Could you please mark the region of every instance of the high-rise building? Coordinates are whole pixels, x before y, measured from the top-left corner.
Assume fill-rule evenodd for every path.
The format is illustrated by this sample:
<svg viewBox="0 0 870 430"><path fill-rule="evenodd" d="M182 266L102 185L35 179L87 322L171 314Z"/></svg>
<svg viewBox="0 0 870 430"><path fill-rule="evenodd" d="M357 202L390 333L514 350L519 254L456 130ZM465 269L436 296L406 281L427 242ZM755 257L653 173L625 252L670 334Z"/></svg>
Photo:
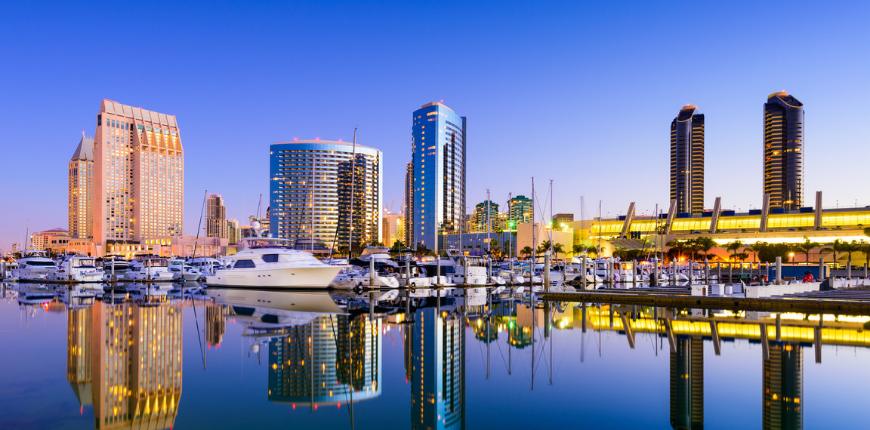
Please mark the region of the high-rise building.
<svg viewBox="0 0 870 430"><path fill-rule="evenodd" d="M184 153L175 116L150 111L103 99L97 118L97 126L94 144L94 177L93 234L98 256L106 254L108 244L143 243L147 240L181 235L183 230Z"/></svg>
<svg viewBox="0 0 870 430"><path fill-rule="evenodd" d="M670 421L673 429L703 429L704 419L703 415L704 407L703 339L698 336L681 336L676 339L676 352L671 352L670 357Z"/></svg>
<svg viewBox="0 0 870 430"><path fill-rule="evenodd" d="M93 237L93 192L94 170L94 139L85 137L84 132L80 141L68 164L68 229L71 239L89 239Z"/></svg>
<svg viewBox="0 0 870 430"><path fill-rule="evenodd" d="M226 221L227 228L227 232L228 244L233 245L237 244L241 237L241 231L237 219L231 219Z"/></svg>
<svg viewBox="0 0 870 430"><path fill-rule="evenodd" d="M489 219L490 228L490 232L494 231L498 225L498 220L499 204L489 201L484 201L476 205L471 217L471 228L466 232L473 233L487 233L487 222ZM487 212L489 213L489 217L487 217Z"/></svg>
<svg viewBox="0 0 870 430"><path fill-rule="evenodd" d="M413 241L409 244L412 248L421 244L431 250L438 251L438 236L443 232L459 231L459 225L465 212L466 194L466 117L461 117L448 107L438 102L434 102L424 105L413 113L412 139L413 187L413 225L412 231Z"/></svg>
<svg viewBox="0 0 870 430"><path fill-rule="evenodd" d="M515 196L509 200L509 221L515 224L531 223L532 219L532 200L522 195Z"/></svg>
<svg viewBox="0 0 870 430"><path fill-rule="evenodd" d="M770 207L791 210L799 209L803 205L804 193L804 167L803 163L804 133L804 113L803 104L794 97L783 91L771 94L764 106L764 194L770 194Z"/></svg>
<svg viewBox="0 0 870 430"><path fill-rule="evenodd" d="M271 145L271 205L276 208L271 214L271 232L273 236L301 241L308 244L313 236L314 241L335 248L349 246L352 219L354 248L380 239L380 208L382 197L382 152L376 149L339 141L310 140L278 143Z"/></svg>
<svg viewBox="0 0 870 430"><path fill-rule="evenodd" d="M411 248L414 244L413 234L414 224L414 163L407 163L406 167L404 195L405 205L403 213L404 219L404 242L407 248Z"/></svg>
<svg viewBox="0 0 870 430"><path fill-rule="evenodd" d="M677 209L678 213L702 214L704 204L704 159L705 119L703 114L697 114L697 106L688 105L681 109L677 117L672 121L670 131L670 200L677 200Z"/></svg>
<svg viewBox="0 0 870 430"><path fill-rule="evenodd" d="M222 196L217 194L210 194L207 200L206 207L206 236L209 237L228 238L226 215L226 209L222 199Z"/></svg>
<svg viewBox="0 0 870 430"><path fill-rule="evenodd" d="M769 360L763 360L763 429L803 429L803 356L801 346L797 344L784 344L772 341L769 350Z"/></svg>
<svg viewBox="0 0 870 430"><path fill-rule="evenodd" d="M403 218L400 214L386 212L383 215L382 220L381 237L380 242L386 246L390 247L397 241L403 240L402 232L404 223Z"/></svg>

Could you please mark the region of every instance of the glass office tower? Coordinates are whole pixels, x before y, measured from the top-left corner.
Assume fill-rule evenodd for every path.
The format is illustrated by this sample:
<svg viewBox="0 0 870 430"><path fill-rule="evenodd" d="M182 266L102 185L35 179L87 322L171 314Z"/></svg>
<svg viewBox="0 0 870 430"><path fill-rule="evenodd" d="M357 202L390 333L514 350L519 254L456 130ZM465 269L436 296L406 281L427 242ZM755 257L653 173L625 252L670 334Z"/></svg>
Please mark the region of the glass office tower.
<svg viewBox="0 0 870 430"><path fill-rule="evenodd" d="M670 200L677 200L677 209L679 213L699 214L703 213L704 197L704 135L705 119L703 114L696 114L697 106L688 105L681 109L678 115L671 123L670 136L671 140L670 153Z"/></svg>
<svg viewBox="0 0 870 430"><path fill-rule="evenodd" d="M408 246L415 247L422 244L430 250L438 251L438 234L459 231L466 205L466 117L461 117L448 107L437 102L424 105L413 113L412 142L413 185L413 198L408 200L408 209L412 211L413 224L408 224L413 240Z"/></svg>
<svg viewBox="0 0 870 430"><path fill-rule="evenodd" d="M770 207L788 210L797 210L802 206L804 195L803 137L804 119L803 104L794 97L783 91L771 94L764 106L764 194L770 194Z"/></svg>

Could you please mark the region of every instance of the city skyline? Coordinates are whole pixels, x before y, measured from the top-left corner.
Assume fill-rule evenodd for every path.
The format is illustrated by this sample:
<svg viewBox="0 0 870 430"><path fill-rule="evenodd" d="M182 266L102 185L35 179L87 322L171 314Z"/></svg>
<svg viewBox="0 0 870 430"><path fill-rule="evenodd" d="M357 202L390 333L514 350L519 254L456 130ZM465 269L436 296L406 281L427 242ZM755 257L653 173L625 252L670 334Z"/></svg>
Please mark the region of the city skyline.
<svg viewBox="0 0 870 430"><path fill-rule="evenodd" d="M639 214L668 203L665 187L643 190L643 183L665 183L668 153L663 150L664 122L673 119L673 106L697 104L707 116L705 208L711 208L713 197L722 196L723 208L761 208L762 126L759 109L763 96L784 89L811 107L804 167L806 196L822 189L828 206L868 205L857 185L862 161L870 152L860 124L870 109L859 102L870 95L868 31L861 23L870 6L856 1L834 10L810 3L796 8L773 3L746 7L715 5L671 9L681 28L661 27L662 12L653 5L555 4L528 14L485 4L466 6L452 22L439 51L469 64L439 80L421 80L418 68L432 56L414 48L419 20L386 26L406 15L435 20L456 16L459 6L404 5L391 7L344 5L269 6L258 10L225 6L200 19L194 5L181 6L172 17L163 17L166 31L149 34L155 42L170 45L172 68L111 55L126 50L124 41L104 40L92 29L79 29L75 22L113 18L113 12L83 5L59 5L52 14L39 14L23 5L6 5L9 20L0 33L27 42L3 45L2 54L20 67L4 70L4 80L17 83L6 88L0 110L7 158L0 178L8 185L29 177L27 187L6 187L0 212L0 249L23 241L28 218L31 232L66 226L67 178L60 173L81 130L91 135L96 101L108 99L182 116L187 156L185 219L199 220L202 191L221 193L229 203L227 218L245 219L256 210L257 198L268 191L265 146L288 137L349 140L358 125L360 144L376 144L385 154L383 203L401 199L409 135L407 114L422 104L436 99L471 118L466 204L483 201L488 187L495 203L506 202L508 193L530 195L530 177L555 180L554 211L580 214L580 196L586 196L586 219L593 216L591 208L603 200L603 214L614 216L636 200ZM761 41L770 29L771 19L802 29L807 42L770 53ZM101 77L60 66L85 58L98 63L109 54L119 74ZM677 37L698 52L691 76L666 58ZM287 73L286 61L331 62L353 59L356 72L293 69ZM231 15L254 30L214 35L209 28ZM802 63L789 75L764 73L765 64L801 57ZM634 106L626 100L643 100L644 112L626 128L621 114ZM344 29L329 37L310 39L305 32L326 24ZM36 113L48 104L64 112L48 124ZM133 24L147 27L140 5L130 7ZM35 146L43 148L38 176L29 161ZM627 28L614 38L596 38L614 25ZM721 19L703 25L695 18L713 14ZM183 234L196 235L196 224L188 221ZM617 50L623 53L603 63L598 59ZM528 28L528 34L507 29L520 25ZM359 36L348 45L345 35ZM372 105L362 110L353 101ZM539 188L537 202L545 201Z"/></svg>

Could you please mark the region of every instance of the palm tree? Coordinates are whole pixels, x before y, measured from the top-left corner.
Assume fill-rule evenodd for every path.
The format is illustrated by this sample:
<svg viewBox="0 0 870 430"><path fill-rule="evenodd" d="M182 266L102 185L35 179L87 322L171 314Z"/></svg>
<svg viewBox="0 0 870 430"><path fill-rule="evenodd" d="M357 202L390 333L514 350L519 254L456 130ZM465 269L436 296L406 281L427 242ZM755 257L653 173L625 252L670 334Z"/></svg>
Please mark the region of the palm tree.
<svg viewBox="0 0 870 430"><path fill-rule="evenodd" d="M764 249L768 244L764 242L759 241L754 244L746 247L746 249L747 249L753 252L753 264L758 257L758 253Z"/></svg>
<svg viewBox="0 0 870 430"><path fill-rule="evenodd" d="M565 246L559 243L556 243L552 245L553 253L554 251L554 256L558 257L558 254L565 254L564 247Z"/></svg>
<svg viewBox="0 0 870 430"><path fill-rule="evenodd" d="M833 255L833 260L836 266L837 262L839 253L844 253L848 252L849 244L837 238L835 241L829 244L831 248L829 248Z"/></svg>
<svg viewBox="0 0 870 430"><path fill-rule="evenodd" d="M666 243L666 246L670 247L673 252L675 252L678 259L683 257L683 252L687 250L686 242L679 240L674 239Z"/></svg>
<svg viewBox="0 0 870 430"><path fill-rule="evenodd" d="M858 251L865 254L865 264L869 266L870 266L870 243L866 243L862 241L861 243L857 245L857 251Z"/></svg>
<svg viewBox="0 0 870 430"><path fill-rule="evenodd" d="M717 243L712 239L708 237L699 237L694 240L697 247L704 252L705 259L710 257L709 251L717 246Z"/></svg>
<svg viewBox="0 0 870 430"><path fill-rule="evenodd" d="M579 244L574 244L572 248L572 255L580 254L585 253L586 249L586 246Z"/></svg>
<svg viewBox="0 0 870 430"><path fill-rule="evenodd" d="M742 253L735 253L734 256L735 259L740 259L742 263L743 262L749 257L748 253L744 252L740 252Z"/></svg>
<svg viewBox="0 0 870 430"><path fill-rule="evenodd" d="M549 251L551 247L551 243L549 240L545 240L541 242L541 243L537 248L537 253L539 254L543 254Z"/></svg>
<svg viewBox="0 0 870 430"><path fill-rule="evenodd" d="M531 246L526 246L521 250L520 251L520 255L531 256L533 250Z"/></svg>
<svg viewBox="0 0 870 430"><path fill-rule="evenodd" d="M732 254L732 259L736 259L737 252L742 246L743 248L743 244L740 240L736 240L727 244L726 249L726 250Z"/></svg>
<svg viewBox="0 0 870 430"><path fill-rule="evenodd" d="M811 242L807 237L804 242L798 244L794 247L796 251L805 253L806 257L805 260L808 265L809 262L809 255L812 249L822 246L820 244L815 242Z"/></svg>

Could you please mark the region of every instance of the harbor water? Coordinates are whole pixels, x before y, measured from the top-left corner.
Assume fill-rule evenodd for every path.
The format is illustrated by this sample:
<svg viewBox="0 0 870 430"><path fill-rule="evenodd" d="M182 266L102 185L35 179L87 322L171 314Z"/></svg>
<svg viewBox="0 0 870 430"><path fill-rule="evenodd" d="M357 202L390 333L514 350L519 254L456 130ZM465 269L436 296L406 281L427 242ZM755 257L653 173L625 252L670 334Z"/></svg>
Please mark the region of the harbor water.
<svg viewBox="0 0 870 430"><path fill-rule="evenodd" d="M868 428L870 413L865 406L870 392L870 316L859 316L658 308L641 306L535 301L505 293L492 297L420 289L388 292L276 291L203 289L191 282L183 286L83 286L4 284L0 287L0 340L3 369L0 373L0 429L247 428L390 429L603 428L636 429Z"/></svg>

